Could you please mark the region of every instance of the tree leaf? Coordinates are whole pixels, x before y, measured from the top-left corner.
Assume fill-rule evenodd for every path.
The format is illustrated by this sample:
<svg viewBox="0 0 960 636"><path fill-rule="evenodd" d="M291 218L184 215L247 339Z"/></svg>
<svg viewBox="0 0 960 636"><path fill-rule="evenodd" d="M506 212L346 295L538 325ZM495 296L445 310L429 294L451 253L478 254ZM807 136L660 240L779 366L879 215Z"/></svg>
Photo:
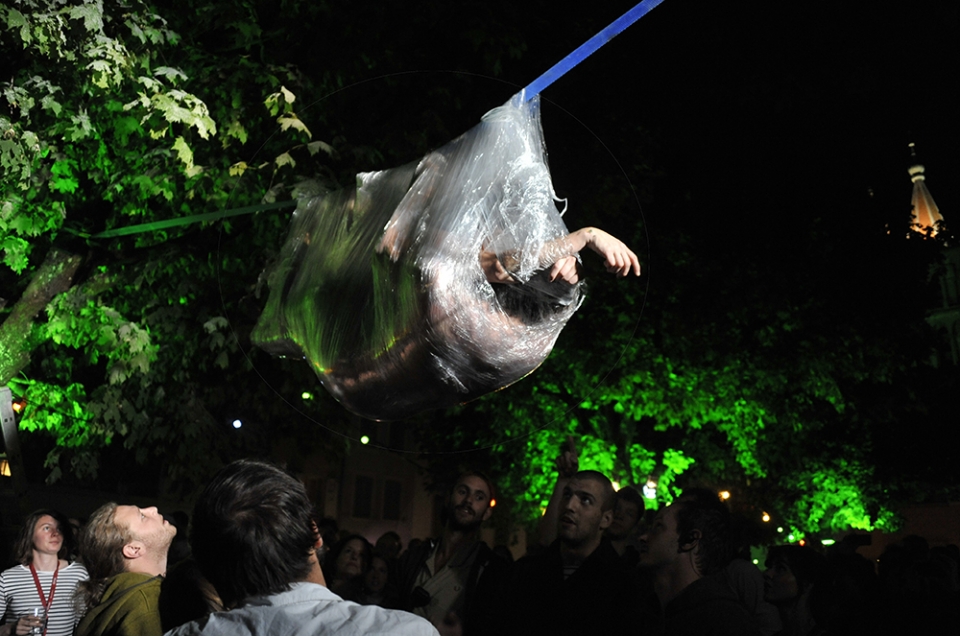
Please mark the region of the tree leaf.
<svg viewBox="0 0 960 636"><path fill-rule="evenodd" d="M290 154L285 152L280 155L275 159L275 163L278 168L288 165L295 168L296 163Z"/></svg>
<svg viewBox="0 0 960 636"><path fill-rule="evenodd" d="M300 131L306 134L308 138L312 138L312 135L306 126L293 112L287 113L278 118L281 127L281 131L285 131L292 128Z"/></svg>

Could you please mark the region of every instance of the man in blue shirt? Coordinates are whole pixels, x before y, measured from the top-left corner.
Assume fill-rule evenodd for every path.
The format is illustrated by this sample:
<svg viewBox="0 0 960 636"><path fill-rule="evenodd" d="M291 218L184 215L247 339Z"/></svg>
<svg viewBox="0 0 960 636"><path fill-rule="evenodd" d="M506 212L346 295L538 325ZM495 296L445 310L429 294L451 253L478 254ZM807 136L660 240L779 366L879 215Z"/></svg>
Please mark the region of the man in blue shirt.
<svg viewBox="0 0 960 636"><path fill-rule="evenodd" d="M272 465L250 460L241 460L224 467L205 488L195 506L191 542L193 554L203 574L215 588L229 611L217 612L168 632L172 636L312 635L335 634L346 636L364 634L438 636L430 622L409 613L345 601L327 589L317 556L322 540L312 519L310 502L300 482Z"/></svg>

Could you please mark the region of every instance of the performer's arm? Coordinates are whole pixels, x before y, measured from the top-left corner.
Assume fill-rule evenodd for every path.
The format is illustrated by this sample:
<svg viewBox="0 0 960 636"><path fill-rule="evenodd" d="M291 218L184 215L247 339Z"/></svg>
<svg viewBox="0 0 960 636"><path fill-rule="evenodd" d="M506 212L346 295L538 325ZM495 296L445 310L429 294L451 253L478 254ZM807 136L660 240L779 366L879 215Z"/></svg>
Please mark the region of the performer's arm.
<svg viewBox="0 0 960 636"><path fill-rule="evenodd" d="M575 255L585 248L589 248L604 258L607 271L621 277L627 276L632 272L639 277L641 270L638 258L623 242L606 232L597 228L585 227L544 245L540 253L540 264L542 268L550 267L550 281L562 280L575 285L580 279L580 267ZM487 280L492 283L513 283L517 282L494 253L483 250L480 255L481 266L486 275Z"/></svg>

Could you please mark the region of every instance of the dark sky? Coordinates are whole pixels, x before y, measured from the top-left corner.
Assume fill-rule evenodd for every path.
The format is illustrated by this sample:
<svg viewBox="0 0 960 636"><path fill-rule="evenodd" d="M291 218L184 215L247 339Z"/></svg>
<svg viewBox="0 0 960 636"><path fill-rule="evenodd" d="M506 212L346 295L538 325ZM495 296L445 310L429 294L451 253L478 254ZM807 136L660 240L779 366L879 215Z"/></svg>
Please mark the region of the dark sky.
<svg viewBox="0 0 960 636"><path fill-rule="evenodd" d="M927 166L927 183L947 220L960 214L960 189L955 186L960 166L960 12L954 4L925 0L907 3L851 1L793 3L745 1L667 0L544 92L544 97L570 111L602 138L619 160L630 161L634 148L623 145L622 130L606 123L605 114L616 113L619 126L632 122L652 132L654 162L682 184L686 178L696 190L702 214L768 223L778 222L776 200L784 203L782 214L801 207L826 209L874 190L876 197L909 205L908 142L916 142L921 161ZM530 27L531 48L543 49L544 70L579 42L588 28L592 33L631 7L632 1L580 5L572 12L559 11L544 23ZM552 135L545 111L546 138L553 160L562 142ZM531 80L510 74L509 68L504 75L520 84ZM532 44L548 27L553 37ZM540 53L532 50L525 56L528 63Z"/></svg>

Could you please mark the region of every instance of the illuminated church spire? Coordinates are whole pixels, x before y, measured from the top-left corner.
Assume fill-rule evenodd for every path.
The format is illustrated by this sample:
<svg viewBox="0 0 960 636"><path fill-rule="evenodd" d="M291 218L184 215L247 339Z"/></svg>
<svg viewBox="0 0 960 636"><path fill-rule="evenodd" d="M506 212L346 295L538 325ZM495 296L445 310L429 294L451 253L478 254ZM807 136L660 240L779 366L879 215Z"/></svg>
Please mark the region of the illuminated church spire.
<svg viewBox="0 0 960 636"><path fill-rule="evenodd" d="M936 234L936 224L943 218L925 183L924 166L916 160L915 144L911 142L909 145L913 164L908 171L914 184L912 200L914 223L914 229L921 232L925 232L930 229L931 235Z"/></svg>

